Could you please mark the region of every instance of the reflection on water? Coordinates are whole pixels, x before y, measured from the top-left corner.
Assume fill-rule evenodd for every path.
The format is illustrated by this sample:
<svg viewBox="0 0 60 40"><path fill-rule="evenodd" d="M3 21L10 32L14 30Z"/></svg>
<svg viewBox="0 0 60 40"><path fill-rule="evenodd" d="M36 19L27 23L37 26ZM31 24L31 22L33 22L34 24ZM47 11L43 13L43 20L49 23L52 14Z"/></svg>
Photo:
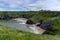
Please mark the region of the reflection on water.
<svg viewBox="0 0 60 40"><path fill-rule="evenodd" d="M0 20L0 24L6 25L12 28L18 29L19 30L23 30L27 31L27 29L26 24L22 24L22 21L10 20Z"/></svg>
<svg viewBox="0 0 60 40"><path fill-rule="evenodd" d="M12 28L20 30L32 32L38 34L39 33L36 27L34 26L36 25L29 25L25 24L26 22L26 20L22 21L12 20L0 20L0 24L6 25Z"/></svg>
<svg viewBox="0 0 60 40"><path fill-rule="evenodd" d="M30 32L32 32L36 34L40 34L39 33L38 27L37 27L34 25L28 25L30 30Z"/></svg>

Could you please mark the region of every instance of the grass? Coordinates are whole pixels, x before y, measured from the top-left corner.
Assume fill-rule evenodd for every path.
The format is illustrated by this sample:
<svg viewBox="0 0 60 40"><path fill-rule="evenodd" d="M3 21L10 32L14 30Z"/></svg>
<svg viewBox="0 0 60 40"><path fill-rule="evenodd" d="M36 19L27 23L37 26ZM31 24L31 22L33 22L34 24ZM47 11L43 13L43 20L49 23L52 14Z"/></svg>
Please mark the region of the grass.
<svg viewBox="0 0 60 40"><path fill-rule="evenodd" d="M38 35L31 33L25 32L18 30L14 30L16 29L9 28L6 26L0 25L0 40L60 40L60 35L56 34L57 35L47 35L49 34Z"/></svg>
<svg viewBox="0 0 60 40"><path fill-rule="evenodd" d="M53 27L53 29L56 29L57 30L56 35L49 35L50 34L36 35L37 34L29 33L29 32L24 32L25 31L15 30L16 29L8 28L7 26L0 25L0 40L60 40L60 16L53 16L55 13L57 14L56 12L47 12L46 14L45 12L18 12L16 13L14 12L14 13L12 12L11 14L10 12L7 13L6 12L3 12L3 14L1 12L0 15L6 14L5 13L9 15L18 15L18 14L21 15L22 13L26 13L30 15L32 15L31 19L34 21L37 20L37 19L40 20L40 19L44 19L44 20L55 20L58 22L57 24L52 26ZM60 13L60 12L59 12ZM31 13L31 14L30 13ZM36 13L36 14L35 14ZM33 14L33 15L32 14Z"/></svg>

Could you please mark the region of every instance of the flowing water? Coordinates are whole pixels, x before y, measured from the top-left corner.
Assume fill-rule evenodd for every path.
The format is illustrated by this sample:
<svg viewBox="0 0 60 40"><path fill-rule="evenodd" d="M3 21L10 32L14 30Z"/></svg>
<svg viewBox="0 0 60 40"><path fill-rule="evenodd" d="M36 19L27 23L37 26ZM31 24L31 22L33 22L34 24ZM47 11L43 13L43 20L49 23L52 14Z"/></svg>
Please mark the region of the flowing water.
<svg viewBox="0 0 60 40"><path fill-rule="evenodd" d="M27 27L25 23L25 21L21 21L13 20L0 20L0 24L5 25L12 28L20 30L22 30L25 31L23 30L28 31Z"/></svg>
<svg viewBox="0 0 60 40"><path fill-rule="evenodd" d="M26 22L28 20L0 20L0 24L5 25L12 28L19 30L25 31L32 32L36 34L40 34L39 33L36 27L34 26L36 25L27 25Z"/></svg>

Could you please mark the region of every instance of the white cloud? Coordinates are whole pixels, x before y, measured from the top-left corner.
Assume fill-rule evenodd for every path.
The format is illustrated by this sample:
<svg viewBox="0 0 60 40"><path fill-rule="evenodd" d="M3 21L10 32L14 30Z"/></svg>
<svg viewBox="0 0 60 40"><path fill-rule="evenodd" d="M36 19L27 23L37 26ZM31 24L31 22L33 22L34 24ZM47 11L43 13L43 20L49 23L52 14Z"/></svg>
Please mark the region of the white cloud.
<svg viewBox="0 0 60 40"><path fill-rule="evenodd" d="M0 0L0 8L2 7L11 8L13 8L10 10L13 10L15 8L25 8L22 10L28 10L37 11L42 9L47 10L55 10L59 11L60 9L60 1L58 0ZM5 10L4 8L3 9ZM1 9L1 10L2 10L2 9Z"/></svg>
<svg viewBox="0 0 60 40"><path fill-rule="evenodd" d="M27 9L34 10L38 10L42 9L47 10L55 10L59 11L60 9L60 1L56 0L47 0L43 1L39 0L35 3L31 4L30 3L28 7L30 7Z"/></svg>

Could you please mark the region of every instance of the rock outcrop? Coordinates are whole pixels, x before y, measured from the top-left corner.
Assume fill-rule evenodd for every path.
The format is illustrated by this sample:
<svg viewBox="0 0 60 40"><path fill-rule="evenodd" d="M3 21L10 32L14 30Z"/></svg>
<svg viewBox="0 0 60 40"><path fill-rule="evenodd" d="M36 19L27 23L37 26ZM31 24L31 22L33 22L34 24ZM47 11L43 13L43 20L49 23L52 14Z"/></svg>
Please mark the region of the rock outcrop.
<svg viewBox="0 0 60 40"><path fill-rule="evenodd" d="M32 20L28 19L26 23L27 24L34 24L34 22Z"/></svg>
<svg viewBox="0 0 60 40"><path fill-rule="evenodd" d="M38 24L36 25L45 30L51 30L51 26L57 23L55 22L57 21L46 20L48 21L44 21L40 24Z"/></svg>
<svg viewBox="0 0 60 40"><path fill-rule="evenodd" d="M18 18L18 16L14 16L6 15L2 15L1 14L0 19L7 19Z"/></svg>

